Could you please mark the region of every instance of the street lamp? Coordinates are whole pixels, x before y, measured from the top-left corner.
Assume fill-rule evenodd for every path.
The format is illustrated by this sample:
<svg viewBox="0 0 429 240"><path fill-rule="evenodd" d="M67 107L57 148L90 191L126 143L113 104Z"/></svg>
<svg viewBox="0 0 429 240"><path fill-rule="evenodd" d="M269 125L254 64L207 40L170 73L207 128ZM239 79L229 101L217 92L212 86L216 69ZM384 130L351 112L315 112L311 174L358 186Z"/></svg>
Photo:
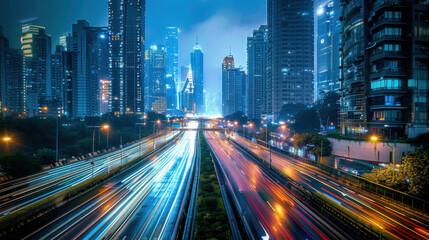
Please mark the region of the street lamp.
<svg viewBox="0 0 429 240"><path fill-rule="evenodd" d="M102 124L102 129L105 129L106 131L106 138L107 138L106 142L107 150L109 147L109 131L110 125L106 124L104 124L103 126Z"/></svg>

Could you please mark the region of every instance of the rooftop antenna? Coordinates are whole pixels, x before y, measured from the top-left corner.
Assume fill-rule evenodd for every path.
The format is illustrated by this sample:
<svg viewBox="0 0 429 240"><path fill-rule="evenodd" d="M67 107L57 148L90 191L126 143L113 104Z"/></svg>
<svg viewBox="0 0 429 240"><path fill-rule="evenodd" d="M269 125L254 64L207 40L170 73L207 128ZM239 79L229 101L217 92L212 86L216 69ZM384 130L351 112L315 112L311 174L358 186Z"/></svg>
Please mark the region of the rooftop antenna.
<svg viewBox="0 0 429 240"><path fill-rule="evenodd" d="M196 45L198 45L198 35L196 35Z"/></svg>
<svg viewBox="0 0 429 240"><path fill-rule="evenodd" d="M230 49L229 53L230 51L229 55L232 55L231 46L230 44Z"/></svg>

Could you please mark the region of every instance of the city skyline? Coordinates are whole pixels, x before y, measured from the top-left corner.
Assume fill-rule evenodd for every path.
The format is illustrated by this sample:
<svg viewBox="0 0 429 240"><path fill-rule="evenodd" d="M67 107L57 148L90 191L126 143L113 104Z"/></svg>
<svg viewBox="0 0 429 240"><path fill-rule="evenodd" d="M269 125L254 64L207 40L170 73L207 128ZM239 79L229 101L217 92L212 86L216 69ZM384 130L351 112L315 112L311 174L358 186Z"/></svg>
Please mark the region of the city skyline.
<svg viewBox="0 0 429 240"><path fill-rule="evenodd" d="M197 35L202 49L206 49L204 52L205 56L204 83L209 92L221 93L221 89L218 83L221 79L219 63L230 51L235 55L236 65L246 69L246 38L253 30L266 23L266 2L254 0L248 1L243 0L227 2L217 2L194 0L187 0L173 3L167 0L146 1L146 46L164 44L165 32L166 27L176 27L180 29L179 48L179 66L185 66L189 64L189 53L193 48ZM4 28L3 32L10 42L11 48L19 48L20 29L13 29L20 26L19 20L38 17L38 23L46 27L46 32L52 36L52 50L60 41L60 37L71 31L72 24L79 20L87 20L93 27L108 27L108 0L96 0L88 2L80 0L71 2L61 1L49 3L54 9L67 9L66 14L59 15L57 11L50 11L37 7L43 5L44 0L37 4L28 0L19 0L17 1L0 3L0 12L4 9L10 9L10 11L0 13L0 23L11 27ZM213 37L214 35L223 37L221 42ZM19 14L9 15L9 13L14 10ZM18 8L23 5L27 8ZM91 13L96 10L96 14Z"/></svg>

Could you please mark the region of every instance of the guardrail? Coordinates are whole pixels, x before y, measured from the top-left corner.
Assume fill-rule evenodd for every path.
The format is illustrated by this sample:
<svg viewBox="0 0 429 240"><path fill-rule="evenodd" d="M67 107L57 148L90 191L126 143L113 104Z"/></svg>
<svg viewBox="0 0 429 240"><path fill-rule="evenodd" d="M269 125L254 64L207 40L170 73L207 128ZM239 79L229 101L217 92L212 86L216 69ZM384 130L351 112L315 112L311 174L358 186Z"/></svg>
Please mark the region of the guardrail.
<svg viewBox="0 0 429 240"><path fill-rule="evenodd" d="M197 148L195 150L195 157L193 173L192 188L188 195L187 200L187 207L186 205L187 210L185 216L186 216L186 220L184 225L183 234L179 234L179 236L182 235L181 239L187 239L192 240L193 238L195 222L195 218L197 205L200 173L200 167L201 155L200 142L197 134L197 138L196 140L197 144Z"/></svg>
<svg viewBox="0 0 429 240"><path fill-rule="evenodd" d="M322 196L309 191L299 184L276 167L269 164L268 162L242 146L233 140L230 141L245 153L259 165L272 174L286 186L303 199L312 207L316 209L321 214L327 218L346 234L355 239L388 239L383 236L381 232L378 232L373 229L352 216L346 213L341 209Z"/></svg>
<svg viewBox="0 0 429 240"><path fill-rule="evenodd" d="M306 158L299 157L299 160L305 163L316 167L328 173L328 174L336 179L345 181L357 187L370 192L386 197L404 204L428 214L429 212L428 205L429 207L429 202L424 200L417 197L412 196L400 191L369 181L362 177L358 176L352 174L318 162L310 160ZM296 156L287 151L273 147L272 149L279 152L292 157Z"/></svg>
<svg viewBox="0 0 429 240"><path fill-rule="evenodd" d="M19 227L32 221L51 210L72 200L86 193L95 189L103 183L121 172L130 168L140 160L147 158L157 153L172 143L175 139L182 134L178 134L166 142L159 145L156 149L152 149L142 155L131 160L105 173L98 175L93 178L57 194L43 200L30 205L21 210L0 218L0 238L9 231L16 231Z"/></svg>
<svg viewBox="0 0 429 240"><path fill-rule="evenodd" d="M229 195L228 190L225 186L225 182L224 175L220 173L222 171L218 161L216 155L213 150L211 145L207 141L207 139L203 139L207 142L207 144L210 150L210 155L212 159L214 166L221 193L227 215L233 239L236 240L242 240L242 232L245 232L245 230L241 231L240 229L244 229L243 223L237 221L236 216L241 216L238 212L237 207L232 199L232 203ZM235 207L234 209L233 204Z"/></svg>
<svg viewBox="0 0 429 240"><path fill-rule="evenodd" d="M287 151L271 146L272 150L276 151L302 161L307 164L311 165L320 169L324 171L337 180L341 180L351 184L359 188L385 197L391 199L427 214L429 214L429 202L420 198L416 197L400 191L393 189L383 185L369 181L362 177L357 176L352 174L318 162L305 158L295 155ZM260 145L266 147L265 144L257 143Z"/></svg>

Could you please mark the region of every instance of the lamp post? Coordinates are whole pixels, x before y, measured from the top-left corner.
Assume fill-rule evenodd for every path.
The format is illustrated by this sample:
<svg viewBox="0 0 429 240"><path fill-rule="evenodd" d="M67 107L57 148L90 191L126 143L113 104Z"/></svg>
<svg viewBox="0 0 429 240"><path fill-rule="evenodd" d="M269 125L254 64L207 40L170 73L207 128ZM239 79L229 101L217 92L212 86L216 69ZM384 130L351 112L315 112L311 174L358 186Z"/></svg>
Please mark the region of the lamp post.
<svg viewBox="0 0 429 240"><path fill-rule="evenodd" d="M6 152L9 153L9 142L13 139L10 137L6 136L1 139L1 140L5 142L6 148Z"/></svg>
<svg viewBox="0 0 429 240"><path fill-rule="evenodd" d="M105 124L101 127L106 130L106 139L107 137L106 143L106 147L108 150L109 146L109 131L110 125L106 124Z"/></svg>
<svg viewBox="0 0 429 240"><path fill-rule="evenodd" d="M93 178L95 162L94 163L95 147L95 132L97 129L101 131L101 129L105 129L107 130L111 127L107 124L105 124L101 126L86 126L89 128L93 128L92 141L92 158L91 162L92 168L92 177L90 178Z"/></svg>
<svg viewBox="0 0 429 240"><path fill-rule="evenodd" d="M161 124L161 120L156 120L158 121L153 121L154 128L153 139L153 149L155 149L155 141L156 129L156 125Z"/></svg>

